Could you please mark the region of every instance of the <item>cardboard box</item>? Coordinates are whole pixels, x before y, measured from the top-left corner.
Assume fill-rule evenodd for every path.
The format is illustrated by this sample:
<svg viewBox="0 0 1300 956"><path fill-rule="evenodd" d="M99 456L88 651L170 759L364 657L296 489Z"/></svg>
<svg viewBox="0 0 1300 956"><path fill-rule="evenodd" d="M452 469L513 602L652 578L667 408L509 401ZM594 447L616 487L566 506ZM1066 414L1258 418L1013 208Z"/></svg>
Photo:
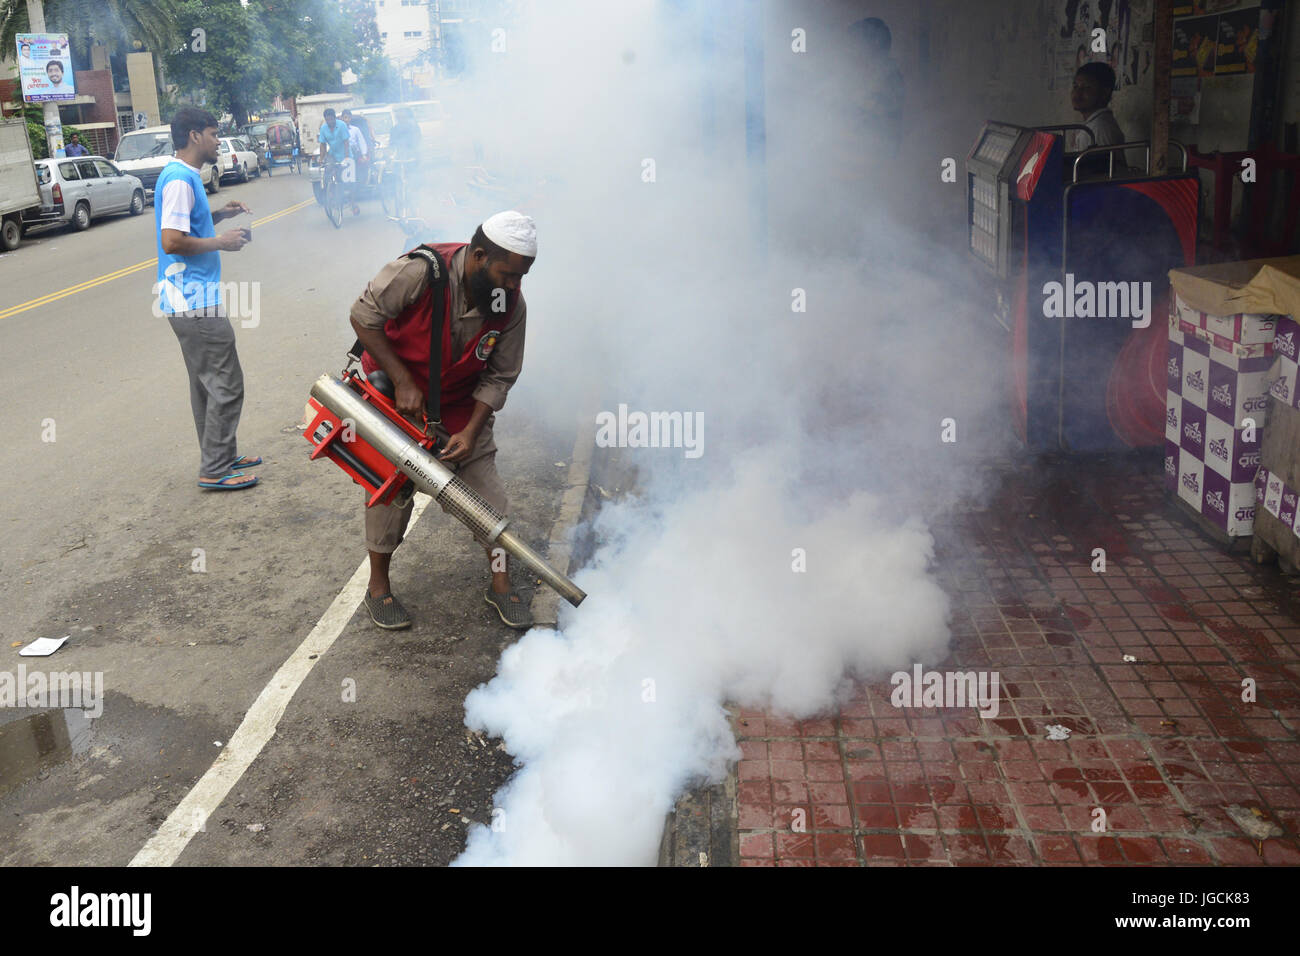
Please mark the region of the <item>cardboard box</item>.
<svg viewBox="0 0 1300 956"><path fill-rule="evenodd" d="M1175 394L1234 428L1245 429L1252 422L1257 429L1266 423L1269 395L1274 376L1275 358L1270 356L1245 358L1226 351L1171 325L1167 359L1167 394Z"/></svg>
<svg viewBox="0 0 1300 956"><path fill-rule="evenodd" d="M1199 312L1222 317L1246 314L1261 315L1300 315L1300 255L1279 258L1252 260L1191 267L1171 270L1169 275L1174 294L1178 297L1187 313Z"/></svg>
<svg viewBox="0 0 1300 956"><path fill-rule="evenodd" d="M1254 482L1261 458L1262 427L1268 412L1269 370L1274 360L1269 356L1245 358L1223 351L1184 329L1181 320L1171 316L1167 365L1166 420L1164 468L1164 486L1210 525L1230 538L1251 535L1255 510Z"/></svg>
<svg viewBox="0 0 1300 956"><path fill-rule="evenodd" d="M1281 482L1281 491L1276 500L1277 515L1264 508L1269 486L1277 484L1275 476L1266 468L1261 467L1255 483L1256 499L1256 512L1254 518L1254 531L1255 539L1251 555L1257 554L1257 546L1262 543L1275 551L1284 570L1297 567L1300 560L1300 540L1295 531L1295 512L1300 501L1300 492L1285 482ZM1266 560L1267 553L1259 550L1257 560Z"/></svg>
<svg viewBox="0 0 1300 956"><path fill-rule="evenodd" d="M1211 332L1204 328L1191 325L1184 321L1178 320L1179 331L1196 338L1237 358L1248 358L1271 357L1274 353L1274 345L1272 340L1258 344L1244 344Z"/></svg>
<svg viewBox="0 0 1300 956"><path fill-rule="evenodd" d="M1300 326L1291 316L1281 316L1278 323L1274 364L1271 371L1270 395L1284 405L1294 408L1300 407L1300 339Z"/></svg>
<svg viewBox="0 0 1300 956"><path fill-rule="evenodd" d="M1201 513L1215 525L1232 537L1247 536L1253 533L1254 505L1254 487L1253 480L1240 483L1233 483L1207 469L1203 477L1204 484Z"/></svg>
<svg viewBox="0 0 1300 956"><path fill-rule="evenodd" d="M1271 536L1287 528L1286 548L1300 557L1300 536L1292 543L1300 504L1300 320L1300 256L1171 270L1164 485L1210 524L1232 537L1252 534L1257 513L1264 516Z"/></svg>
<svg viewBox="0 0 1300 956"><path fill-rule="evenodd" d="M1279 476L1280 481L1292 487L1300 488L1300 410L1271 399L1272 405L1269 412L1270 423L1264 434L1261 444L1261 468Z"/></svg>

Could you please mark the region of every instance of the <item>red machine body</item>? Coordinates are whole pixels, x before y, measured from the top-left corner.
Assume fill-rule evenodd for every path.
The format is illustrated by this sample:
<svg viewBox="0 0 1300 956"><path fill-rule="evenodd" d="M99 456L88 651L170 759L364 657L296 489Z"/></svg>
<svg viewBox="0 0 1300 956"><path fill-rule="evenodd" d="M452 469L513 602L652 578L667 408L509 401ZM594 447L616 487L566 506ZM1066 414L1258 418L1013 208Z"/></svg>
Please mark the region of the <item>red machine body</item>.
<svg viewBox="0 0 1300 956"><path fill-rule="evenodd" d="M308 407L313 416L302 434L314 447L310 459L327 457L369 492L367 507L391 503L410 479L372 446L355 434L355 430L313 398L309 398ZM397 411L392 401L370 383L357 370L348 370L340 380L393 424L430 451L437 451L437 438L424 432Z"/></svg>

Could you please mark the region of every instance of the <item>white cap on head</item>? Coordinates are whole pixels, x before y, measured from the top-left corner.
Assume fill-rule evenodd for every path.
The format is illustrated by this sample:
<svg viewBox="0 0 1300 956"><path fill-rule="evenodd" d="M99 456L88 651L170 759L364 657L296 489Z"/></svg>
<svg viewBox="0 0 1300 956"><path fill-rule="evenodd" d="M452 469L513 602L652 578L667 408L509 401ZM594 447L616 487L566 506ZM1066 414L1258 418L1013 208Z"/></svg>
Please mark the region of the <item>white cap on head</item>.
<svg viewBox="0 0 1300 956"><path fill-rule="evenodd" d="M484 235L501 248L529 258L535 258L537 254L537 243L535 222L532 217L526 216L516 211L510 210L493 215L482 224Z"/></svg>

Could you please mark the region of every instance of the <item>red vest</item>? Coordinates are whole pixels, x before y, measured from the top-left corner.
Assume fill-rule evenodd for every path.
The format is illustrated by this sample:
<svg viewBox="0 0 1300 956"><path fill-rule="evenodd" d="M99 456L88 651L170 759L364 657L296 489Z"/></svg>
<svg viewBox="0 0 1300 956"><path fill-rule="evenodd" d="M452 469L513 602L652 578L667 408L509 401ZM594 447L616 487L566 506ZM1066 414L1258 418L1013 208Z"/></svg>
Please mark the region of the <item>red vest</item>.
<svg viewBox="0 0 1300 956"><path fill-rule="evenodd" d="M441 416L447 432L453 435L465 428L475 405L473 395L481 373L506 321L511 317L518 302L518 292L507 292L506 313L489 313L479 331L469 337L462 354L454 357L451 353L452 294L448 287L443 324L441 379ZM414 304L385 324L384 331L396 354L408 368L416 385L427 394L431 315L432 288L426 288ZM467 243L430 243L450 270L452 256ZM367 374L379 367L367 352L362 358L362 368Z"/></svg>

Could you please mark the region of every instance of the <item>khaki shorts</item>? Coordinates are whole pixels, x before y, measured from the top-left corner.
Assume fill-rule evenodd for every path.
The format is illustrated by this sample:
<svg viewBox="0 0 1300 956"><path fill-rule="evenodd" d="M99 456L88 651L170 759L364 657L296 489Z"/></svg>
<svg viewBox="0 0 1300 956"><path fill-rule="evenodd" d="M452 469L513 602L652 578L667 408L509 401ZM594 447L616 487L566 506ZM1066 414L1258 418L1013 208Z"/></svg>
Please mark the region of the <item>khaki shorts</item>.
<svg viewBox="0 0 1300 956"><path fill-rule="evenodd" d="M494 441L492 427L495 416L489 416L468 459L456 464L443 462L502 515L507 512L507 496L495 464L497 449ZM403 507L383 504L364 509L365 538L367 549L379 553L392 553L402 541L413 509L413 502L409 502ZM436 429L437 436L445 443L450 437L440 424Z"/></svg>

